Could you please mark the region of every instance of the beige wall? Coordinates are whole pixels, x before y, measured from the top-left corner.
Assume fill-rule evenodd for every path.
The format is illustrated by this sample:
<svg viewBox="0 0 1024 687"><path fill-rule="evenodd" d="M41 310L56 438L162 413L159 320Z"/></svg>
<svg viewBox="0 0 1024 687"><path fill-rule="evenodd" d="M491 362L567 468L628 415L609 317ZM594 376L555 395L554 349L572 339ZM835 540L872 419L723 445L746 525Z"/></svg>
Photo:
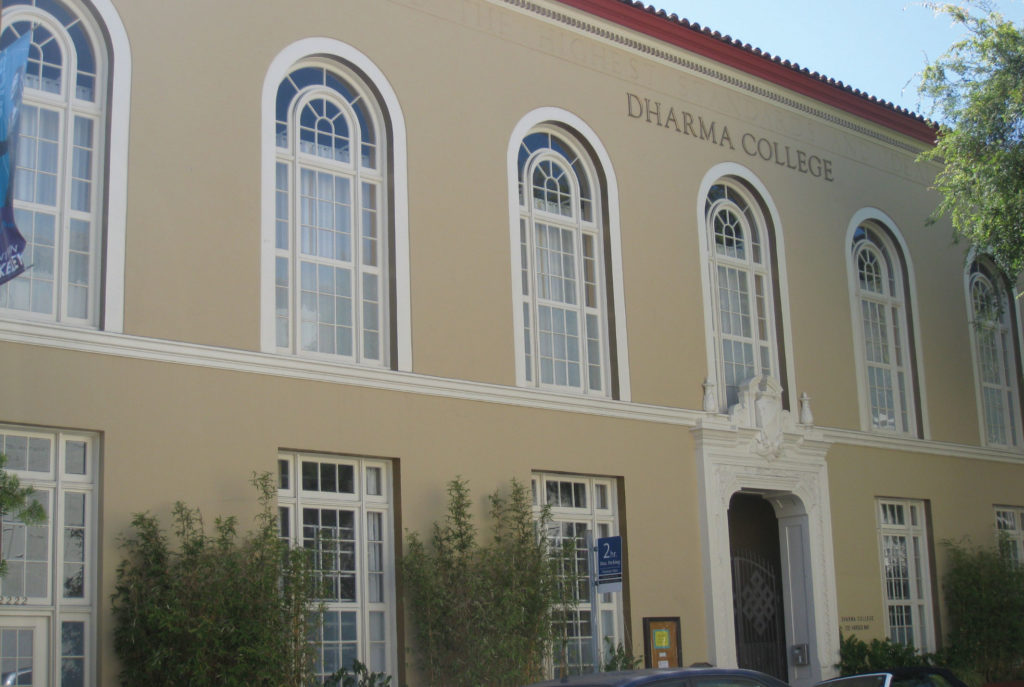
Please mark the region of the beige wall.
<svg viewBox="0 0 1024 687"><path fill-rule="evenodd" d="M983 461L921 453L906 453L836 445L829 452L829 474L839 615L846 634L854 633L863 638L884 637L884 622L876 498L882 497L921 500L927 503L932 547L933 580L938 581L938 588L933 590L940 601L940 622L946 632L941 586L947 563L946 541L981 546L994 544L994 505L1018 505L1021 501L1021 468L1019 464ZM842 620L853 616L870 620Z"/></svg>
<svg viewBox="0 0 1024 687"><path fill-rule="evenodd" d="M949 246L949 225L923 226L937 199L926 190L931 168L913 163L913 154L768 101L537 20L496 4L474 1L427 3L381 0L340 8L335 2L308 2L300 14L287 8L247 3L125 3L120 9L134 49L125 328L133 334L253 350L258 348L259 99L266 68L278 51L297 39L320 34L350 43L378 64L398 96L408 125L408 152L413 357L417 373L509 385L514 383L505 155L513 126L527 111L546 106L562 107L585 120L608 151L619 186L624 288L634 401L696 408L707 370L697 222L698 186L710 167L725 160L744 164L763 181L777 210L786 262L796 390L813 395L818 424L859 429L844 242L852 215L863 207L877 207L893 218L910 248L918 297L918 347L928 393L925 399L934 439L967 443L978 442L962 284L962 248ZM627 92L729 128L735 151L627 116ZM832 160L834 181L830 183L745 154L742 135L762 137ZM215 57L202 46L221 46Z"/></svg>
<svg viewBox="0 0 1024 687"><path fill-rule="evenodd" d="M247 479L253 471L272 470L278 448L386 457L401 465L401 526L423 532L444 512L445 482L459 474L469 480L482 518L484 496L512 477L525 481L537 469L619 477L624 493L633 642L640 649L642 617L679 615L686 662L708 659L695 446L686 413L657 415L649 406L699 410L702 380L708 375L697 214L701 179L718 162L744 164L768 189L784 247L794 395L808 392L819 428L860 429L845 244L851 218L861 208L876 207L893 218L908 246L915 276L918 350L932 439L978 447L978 423L963 291L963 249L949 246L949 225L923 226L937 199L926 189L934 168L914 164L912 153L799 110L486 0L304 0L302 4L245 0L114 0L132 45L125 327L127 337L168 341L162 358L0 342L0 421L91 430L102 434L101 600L109 599L120 554L116 543L136 511L166 514L179 498L211 513L251 514L255 506ZM479 382L488 393L515 384L506 159L511 131L525 114L539 107L562 107L588 123L608 153L617 182L633 405L613 410L582 405L471 400L473 393L416 391L375 389L360 382L312 381L291 372L260 374L223 366L173 362L176 342L255 352L259 350L260 202L260 96L268 65L285 46L308 36L327 36L353 45L381 69L398 97L407 123L413 375ZM837 444L828 453L839 613L874 616L873 635L881 634L881 595L874 499L878 496L921 498L931 503L935 537L990 536L993 503L1020 504L1024 470L1017 463ZM628 116L627 92L729 127L735 151ZM821 180L744 154L741 135L763 137L832 160L834 181ZM114 682L108 603L100 604L104 684ZM854 119L793 94L782 94L798 106Z"/></svg>

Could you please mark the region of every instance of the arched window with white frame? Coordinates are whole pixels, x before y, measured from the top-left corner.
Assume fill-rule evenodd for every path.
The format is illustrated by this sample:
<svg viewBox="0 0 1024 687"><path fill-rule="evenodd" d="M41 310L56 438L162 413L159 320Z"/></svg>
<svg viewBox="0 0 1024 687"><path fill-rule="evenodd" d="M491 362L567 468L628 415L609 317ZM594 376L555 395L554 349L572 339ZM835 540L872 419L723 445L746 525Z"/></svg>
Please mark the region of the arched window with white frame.
<svg viewBox="0 0 1024 687"><path fill-rule="evenodd" d="M848 247L849 267L852 279L854 317L857 326L855 340L858 351L862 412L866 413L867 424L871 429L904 434L916 434L920 431L918 382L914 367L915 355L906 260L902 249L890 228L879 220L872 219L858 223L852 233Z"/></svg>
<svg viewBox="0 0 1024 687"><path fill-rule="evenodd" d="M15 222L26 241L26 272L0 287L0 314L14 318L120 331L123 326L123 267L128 85L130 60L124 28L108 0L100 0L88 6L75 0L10 0L4 3L1 49L29 31L32 36L22 101L14 183ZM111 79L111 54L118 57L118 80Z"/></svg>
<svg viewBox="0 0 1024 687"><path fill-rule="evenodd" d="M987 260L977 258L968 265L966 279L967 300L980 416L982 441L988 446L1011 447L1020 445L1021 421L1018 362L1020 358L1020 348L1015 326L1016 318L1008 284Z"/></svg>
<svg viewBox="0 0 1024 687"><path fill-rule="evenodd" d="M521 140L518 153L519 252L522 366L526 384L601 396L612 396L612 379L610 355L608 271L606 267L605 224L599 169L582 142L568 131L552 124L535 128Z"/></svg>
<svg viewBox="0 0 1024 687"><path fill-rule="evenodd" d="M277 91L275 187L275 337L277 350L296 354L325 357L380 367L390 366L389 228L386 138L382 111L374 95L353 69L337 62L315 58L298 63L280 83Z"/></svg>
<svg viewBox="0 0 1024 687"><path fill-rule="evenodd" d="M741 387L752 378L762 376L774 377L784 384L786 380L780 365L776 284L773 274L772 237L767 214L757 193L738 178L725 177L712 184L704 200L704 217L709 263L709 275L712 293L715 358L721 409L726 410L738 402Z"/></svg>

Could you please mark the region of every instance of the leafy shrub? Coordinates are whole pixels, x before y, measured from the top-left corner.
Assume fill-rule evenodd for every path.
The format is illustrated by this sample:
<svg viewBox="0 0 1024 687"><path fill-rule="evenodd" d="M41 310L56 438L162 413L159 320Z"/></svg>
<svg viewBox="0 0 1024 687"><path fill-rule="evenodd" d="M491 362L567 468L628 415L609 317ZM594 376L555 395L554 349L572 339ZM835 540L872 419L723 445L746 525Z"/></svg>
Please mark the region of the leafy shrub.
<svg viewBox="0 0 1024 687"><path fill-rule="evenodd" d="M0 454L0 519L9 514L15 515L19 520L27 525L43 524L46 520L46 513L41 503L32 499L35 490L30 486L25 487L21 486L19 478L3 469L6 465L7 459L5 455ZM0 577L5 576L7 569L7 562L2 557L2 551L0 551Z"/></svg>
<svg viewBox="0 0 1024 687"><path fill-rule="evenodd" d="M868 672L881 671L892 668L925 665L929 663L927 655L920 654L912 647L893 642L887 638L883 640L873 639L868 643L852 635L847 637L841 636L839 672L843 676Z"/></svg>
<svg viewBox="0 0 1024 687"><path fill-rule="evenodd" d="M634 656L631 649L626 646L621 642L613 646L612 641L610 637L605 637L606 653L607 657L603 669L606 672L611 672L625 670L632 670L640 667L642 661L642 657Z"/></svg>
<svg viewBox="0 0 1024 687"><path fill-rule="evenodd" d="M276 517L276 491L269 473L252 477L261 504L256 531L240 539L234 517L216 519L213 535L206 535L200 512L178 502L172 512L176 545L173 549L155 517L145 513L133 516L133 534L121 542L127 556L118 566L113 604L115 649L122 664L121 683L128 686L187 685L194 687L235 686L298 687L307 685L312 664L312 648L307 639L318 614L310 612L314 588L307 559L300 551L291 551L278 537Z"/></svg>
<svg viewBox="0 0 1024 687"><path fill-rule="evenodd" d="M372 672L356 658L353 662L353 671L349 671L344 667L325 679L323 687L390 687L391 681L391 676L376 672Z"/></svg>
<svg viewBox="0 0 1024 687"><path fill-rule="evenodd" d="M1006 541L991 547L972 547L968 544L945 541L949 557L949 566L944 578L944 592L950 623L948 645L951 659L963 669L976 673L984 682L1018 679L1024 672L1024 567L1013 560Z"/></svg>
<svg viewBox="0 0 1024 687"><path fill-rule="evenodd" d="M562 599L566 586L559 583L558 558L550 553L547 529L551 517L546 510L536 519L527 489L514 479L507 495L490 495L490 515L493 522L493 540L485 546L478 544L470 512L471 500L467 482L458 478L448 484L448 513L444 524L435 523L429 549L416 533L408 533L402 571L415 635L417 655L427 684L450 687L511 686L533 682L543 676L546 656L553 642L552 610Z"/></svg>

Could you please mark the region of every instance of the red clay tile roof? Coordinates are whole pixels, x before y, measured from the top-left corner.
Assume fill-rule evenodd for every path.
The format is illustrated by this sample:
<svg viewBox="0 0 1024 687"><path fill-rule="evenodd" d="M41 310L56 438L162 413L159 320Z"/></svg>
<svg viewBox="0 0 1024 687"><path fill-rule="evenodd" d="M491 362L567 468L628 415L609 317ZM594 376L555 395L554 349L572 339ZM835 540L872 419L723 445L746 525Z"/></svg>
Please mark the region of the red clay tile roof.
<svg viewBox="0 0 1024 687"><path fill-rule="evenodd" d="M799 65L686 19L636 0L558 0L565 4L714 60L820 101L927 143L933 143L937 132L937 125L920 115Z"/></svg>

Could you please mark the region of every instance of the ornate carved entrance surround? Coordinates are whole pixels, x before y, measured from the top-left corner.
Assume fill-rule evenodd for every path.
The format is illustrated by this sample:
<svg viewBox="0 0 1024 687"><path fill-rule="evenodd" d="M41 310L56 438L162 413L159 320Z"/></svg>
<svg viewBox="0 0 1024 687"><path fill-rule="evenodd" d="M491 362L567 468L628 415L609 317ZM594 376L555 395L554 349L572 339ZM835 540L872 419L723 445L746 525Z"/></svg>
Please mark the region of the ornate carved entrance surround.
<svg viewBox="0 0 1024 687"><path fill-rule="evenodd" d="M802 397L799 419L782 406L782 386L771 377L756 377L746 384L728 415L705 415L694 428L701 507L701 527L708 643L711 661L720 666L735 666L737 659L733 614L728 509L731 496L738 492L755 493L771 502L779 522L779 531L790 684L794 687L806 687L833 674L839 651L838 625L829 492L825 456L830 444L814 426L807 396ZM807 661L795 660L794 647L804 647Z"/></svg>

